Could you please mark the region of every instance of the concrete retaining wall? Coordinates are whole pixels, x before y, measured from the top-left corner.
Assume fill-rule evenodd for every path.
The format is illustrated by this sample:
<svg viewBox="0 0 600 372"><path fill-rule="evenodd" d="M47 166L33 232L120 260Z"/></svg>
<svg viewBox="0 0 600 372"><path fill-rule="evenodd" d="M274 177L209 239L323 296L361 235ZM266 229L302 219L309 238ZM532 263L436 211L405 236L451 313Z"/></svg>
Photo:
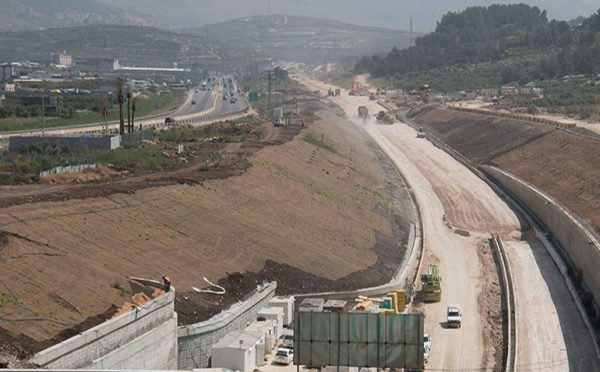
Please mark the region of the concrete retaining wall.
<svg viewBox="0 0 600 372"><path fill-rule="evenodd" d="M530 184L500 169L489 166L481 166L483 171L517 199L532 213L544 230L549 240L557 247L563 261L567 264L572 277L579 277L583 282L584 286L593 296L596 304L600 303L600 258L600 245L597 238L573 215L556 201Z"/></svg>
<svg viewBox="0 0 600 372"><path fill-rule="evenodd" d="M212 347L215 344L227 334L233 331L240 331L246 328L248 324L255 320L258 311L267 306L270 299L274 297L277 283L273 282L265 286L247 300L238 304L206 321L186 326L179 327L178 334L179 356L178 369L186 369L205 368L209 366Z"/></svg>
<svg viewBox="0 0 600 372"><path fill-rule="evenodd" d="M170 292L143 305L137 310L120 315L63 342L53 346L34 355L30 361L45 368L58 369L143 369L157 370L177 369L177 316L174 310L175 291Z"/></svg>

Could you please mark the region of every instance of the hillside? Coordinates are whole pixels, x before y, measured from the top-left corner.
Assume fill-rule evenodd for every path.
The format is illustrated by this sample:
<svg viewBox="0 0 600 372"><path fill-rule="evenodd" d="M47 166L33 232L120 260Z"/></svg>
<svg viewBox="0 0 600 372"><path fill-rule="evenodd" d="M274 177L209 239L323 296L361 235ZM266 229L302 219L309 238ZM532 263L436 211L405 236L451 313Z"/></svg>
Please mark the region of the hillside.
<svg viewBox="0 0 600 372"><path fill-rule="evenodd" d="M33 30L58 27L64 27L97 24L153 25L160 25L161 23L155 21L134 11L127 11L108 5L102 4L94 0L46 0L42 1L34 0L0 0L0 31L14 31Z"/></svg>
<svg viewBox="0 0 600 372"><path fill-rule="evenodd" d="M322 63L336 61L343 58L383 52L393 47L401 48L408 47L411 35L407 32L380 28L358 26L331 20L288 15L273 15L248 17L187 30L186 32L204 36L209 39L218 39L238 48L245 47L263 51L267 55L280 59L312 63Z"/></svg>
<svg viewBox="0 0 600 372"><path fill-rule="evenodd" d="M0 282L11 283L10 295L1 295L0 344L18 342L25 352L34 351L61 340L56 335L62 331L72 334L89 323L89 319L110 317L113 304L119 306L133 293L126 276L154 278L169 274L178 292L176 307L179 323L190 324L219 312L222 306L236 302L264 280L277 280L279 293L292 293L369 287L387 282L399 267L408 238L409 222L414 223L413 206L405 185L383 153L366 140L357 127L309 102L300 104L300 112L317 112L320 118L303 128L296 126L275 129L268 121L251 126L259 136L242 143L206 143L206 151L221 149L224 159L216 169L206 169L203 161L188 164L173 171L105 180L98 183L0 187ZM192 294L191 286L204 286L203 276L227 288L227 296L215 304L214 295Z"/></svg>
<svg viewBox="0 0 600 372"><path fill-rule="evenodd" d="M247 58L253 56L233 47L227 47L217 41L207 41L202 36L188 35L151 27L111 25L97 25L91 26L52 29L43 31L13 32L6 32L0 33L0 61L30 60L35 61L47 61L49 54L65 50L74 56L75 60L79 58L119 58L123 64L142 65L150 64L171 67L174 62L184 65L190 65L226 59L232 59L243 55Z"/></svg>
<svg viewBox="0 0 600 372"><path fill-rule="evenodd" d="M416 114L415 119L417 123L476 164L494 164L537 186L565 205L600 232L600 150L600 142L563 131L547 125L485 115L438 109L433 109Z"/></svg>

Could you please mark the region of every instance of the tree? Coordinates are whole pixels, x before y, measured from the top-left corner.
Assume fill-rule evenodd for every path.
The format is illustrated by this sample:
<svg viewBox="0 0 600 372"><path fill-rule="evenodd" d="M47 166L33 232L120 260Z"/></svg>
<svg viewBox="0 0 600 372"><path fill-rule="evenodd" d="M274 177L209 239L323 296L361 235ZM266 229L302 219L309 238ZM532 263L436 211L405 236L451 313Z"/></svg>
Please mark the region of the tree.
<svg viewBox="0 0 600 372"><path fill-rule="evenodd" d="M134 98L133 101L131 109L132 113L131 122L132 133L134 129L134 123L136 107L136 98Z"/></svg>
<svg viewBox="0 0 600 372"><path fill-rule="evenodd" d="M108 127L107 123L110 112L110 104L107 98L105 97L104 96L100 104L100 110L103 118L104 126L104 130L105 134L108 134Z"/></svg>
<svg viewBox="0 0 600 372"><path fill-rule="evenodd" d="M116 81L117 91L117 102L119 106L119 119L120 117L119 134L124 136L125 132L124 122L123 109L124 99L123 84L123 80L120 76Z"/></svg>
<svg viewBox="0 0 600 372"><path fill-rule="evenodd" d="M128 124L127 127L127 131L128 133L132 133L132 125L130 117L131 104L130 106L132 95L130 89L128 89L126 94L127 100L127 120Z"/></svg>

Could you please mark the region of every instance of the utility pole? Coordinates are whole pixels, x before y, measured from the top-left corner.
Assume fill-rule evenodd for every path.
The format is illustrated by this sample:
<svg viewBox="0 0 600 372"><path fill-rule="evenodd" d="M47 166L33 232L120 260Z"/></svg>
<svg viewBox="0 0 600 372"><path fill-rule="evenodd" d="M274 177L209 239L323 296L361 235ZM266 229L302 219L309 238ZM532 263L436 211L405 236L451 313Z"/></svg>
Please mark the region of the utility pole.
<svg viewBox="0 0 600 372"><path fill-rule="evenodd" d="M42 137L46 136L45 135L45 96L43 93L42 98Z"/></svg>
<svg viewBox="0 0 600 372"><path fill-rule="evenodd" d="M268 95L267 100L268 98L267 106L267 110L270 111L271 109L271 100L272 82L272 70L269 70L268 73Z"/></svg>
<svg viewBox="0 0 600 372"><path fill-rule="evenodd" d="M410 20L410 42L409 46L413 46L414 40L413 20L413 19L412 15L411 17Z"/></svg>

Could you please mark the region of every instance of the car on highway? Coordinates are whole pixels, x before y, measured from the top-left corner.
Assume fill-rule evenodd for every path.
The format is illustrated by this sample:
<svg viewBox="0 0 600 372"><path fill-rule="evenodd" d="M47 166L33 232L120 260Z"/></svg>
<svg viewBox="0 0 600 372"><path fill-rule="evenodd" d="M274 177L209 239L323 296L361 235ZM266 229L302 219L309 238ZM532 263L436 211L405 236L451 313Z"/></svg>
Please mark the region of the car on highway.
<svg viewBox="0 0 600 372"><path fill-rule="evenodd" d="M232 96L230 100L230 103L235 103L237 102L237 98L233 96Z"/></svg>
<svg viewBox="0 0 600 372"><path fill-rule="evenodd" d="M191 103L191 105L195 105L196 104L196 100L192 100Z"/></svg>
<svg viewBox="0 0 600 372"><path fill-rule="evenodd" d="M278 348L278 349L275 355L274 362L274 363L279 364L289 365L292 364L293 360L293 350L292 350L288 348Z"/></svg>

